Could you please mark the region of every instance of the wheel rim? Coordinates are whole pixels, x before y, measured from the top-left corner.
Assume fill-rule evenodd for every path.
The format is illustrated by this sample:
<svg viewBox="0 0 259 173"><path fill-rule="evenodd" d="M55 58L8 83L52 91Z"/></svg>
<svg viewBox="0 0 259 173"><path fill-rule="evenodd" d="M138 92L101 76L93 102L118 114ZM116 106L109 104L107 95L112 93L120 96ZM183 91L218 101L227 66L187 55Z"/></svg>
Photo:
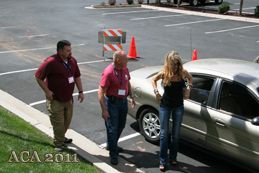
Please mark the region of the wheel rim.
<svg viewBox="0 0 259 173"><path fill-rule="evenodd" d="M142 125L144 133L150 138L152 139L157 138L160 136L161 129L160 128L160 121L157 115L153 113L149 113L145 114L142 121Z"/></svg>
<svg viewBox="0 0 259 173"><path fill-rule="evenodd" d="M198 3L198 0L193 0L193 4L195 7Z"/></svg>

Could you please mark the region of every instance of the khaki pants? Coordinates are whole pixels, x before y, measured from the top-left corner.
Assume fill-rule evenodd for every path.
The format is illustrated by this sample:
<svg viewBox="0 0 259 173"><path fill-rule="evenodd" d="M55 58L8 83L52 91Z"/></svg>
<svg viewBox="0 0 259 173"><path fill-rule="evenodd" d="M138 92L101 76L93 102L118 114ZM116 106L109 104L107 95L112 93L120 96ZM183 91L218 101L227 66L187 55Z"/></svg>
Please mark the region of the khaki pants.
<svg viewBox="0 0 259 173"><path fill-rule="evenodd" d="M46 105L47 105L47 109L49 113L50 120L53 127L54 139L54 144L57 146L62 146L64 142L65 138L65 134L70 124L72 118L73 110L73 101L71 100L68 102L61 102L56 100L52 100L52 101L47 100Z"/></svg>

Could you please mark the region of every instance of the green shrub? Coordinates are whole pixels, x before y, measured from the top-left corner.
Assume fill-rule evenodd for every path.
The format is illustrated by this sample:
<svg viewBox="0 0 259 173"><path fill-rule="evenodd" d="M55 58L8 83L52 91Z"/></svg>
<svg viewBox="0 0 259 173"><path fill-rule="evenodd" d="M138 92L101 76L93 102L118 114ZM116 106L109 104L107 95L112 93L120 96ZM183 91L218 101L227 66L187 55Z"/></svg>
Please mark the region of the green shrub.
<svg viewBox="0 0 259 173"><path fill-rule="evenodd" d="M109 0L109 4L111 5L115 5L116 4L116 0Z"/></svg>
<svg viewBox="0 0 259 173"><path fill-rule="evenodd" d="M221 14L222 14L226 12L230 9L230 6L226 3L222 3L218 8L218 13Z"/></svg>
<svg viewBox="0 0 259 173"><path fill-rule="evenodd" d="M127 0L127 3L130 4L134 4L134 0Z"/></svg>
<svg viewBox="0 0 259 173"><path fill-rule="evenodd" d="M141 4L145 1L143 0L138 0L138 3Z"/></svg>
<svg viewBox="0 0 259 173"><path fill-rule="evenodd" d="M259 17L259 6L257 6L255 10L255 16L258 17Z"/></svg>

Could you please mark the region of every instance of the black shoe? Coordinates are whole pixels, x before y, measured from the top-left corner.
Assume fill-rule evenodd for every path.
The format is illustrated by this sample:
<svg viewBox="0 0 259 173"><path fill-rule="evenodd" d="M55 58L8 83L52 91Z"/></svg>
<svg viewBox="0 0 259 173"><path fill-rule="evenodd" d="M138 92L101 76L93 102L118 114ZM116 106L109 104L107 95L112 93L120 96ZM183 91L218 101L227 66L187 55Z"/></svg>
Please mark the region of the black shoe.
<svg viewBox="0 0 259 173"><path fill-rule="evenodd" d="M112 165L117 165L118 163L118 158L111 158L111 160L110 161Z"/></svg>
<svg viewBox="0 0 259 173"><path fill-rule="evenodd" d="M72 143L73 140L71 139L69 139L65 137L65 139L64 143Z"/></svg>
<svg viewBox="0 0 259 173"><path fill-rule="evenodd" d="M118 146L118 152L121 152L119 153L123 152L123 148ZM109 147L106 147L106 150L109 150Z"/></svg>
<svg viewBox="0 0 259 173"><path fill-rule="evenodd" d="M176 166L177 165L177 161L176 160L174 161L170 161L170 163L172 166Z"/></svg>
<svg viewBox="0 0 259 173"><path fill-rule="evenodd" d="M160 171L165 172L166 170L166 164L160 164L159 167Z"/></svg>
<svg viewBox="0 0 259 173"><path fill-rule="evenodd" d="M59 152L62 152L62 146L55 146L55 150Z"/></svg>

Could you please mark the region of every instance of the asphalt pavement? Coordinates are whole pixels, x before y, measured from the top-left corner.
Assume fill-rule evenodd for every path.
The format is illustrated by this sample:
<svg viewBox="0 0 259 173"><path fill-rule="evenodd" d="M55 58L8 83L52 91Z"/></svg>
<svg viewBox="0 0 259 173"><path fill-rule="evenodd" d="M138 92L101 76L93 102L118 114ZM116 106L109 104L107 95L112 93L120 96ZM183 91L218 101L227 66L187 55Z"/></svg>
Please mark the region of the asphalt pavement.
<svg viewBox="0 0 259 173"><path fill-rule="evenodd" d="M133 164L119 157L119 164L115 166L110 164L109 156L109 152L105 149L100 148L98 145L84 136L71 129L69 129L67 133L67 137L73 138L73 143L65 145L89 162L98 169L103 172L144 172L139 169ZM52 127L50 123L49 118L47 115L40 111L19 100L11 95L1 90L0 91L1 96L0 101L0 105L23 119L31 124L35 127L43 132L49 136L53 138L53 134ZM162 10L181 13L187 13L190 15L194 15L210 17L217 18L222 18L241 21L245 21L249 22L250 21L255 23L259 23L259 19L244 18L222 15L211 14L195 12L188 11L176 10L155 7L151 7L146 5L142 5L142 8L149 8Z"/></svg>

